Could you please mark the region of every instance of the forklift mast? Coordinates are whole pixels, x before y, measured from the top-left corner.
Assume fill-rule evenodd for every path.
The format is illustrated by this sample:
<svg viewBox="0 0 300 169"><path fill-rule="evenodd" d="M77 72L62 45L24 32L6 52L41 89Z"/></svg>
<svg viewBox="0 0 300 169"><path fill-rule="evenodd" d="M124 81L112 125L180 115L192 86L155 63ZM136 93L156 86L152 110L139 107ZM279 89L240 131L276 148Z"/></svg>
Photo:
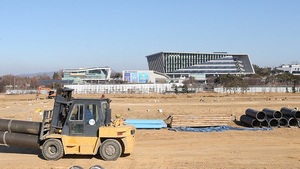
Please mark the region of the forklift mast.
<svg viewBox="0 0 300 169"><path fill-rule="evenodd" d="M65 119L69 110L69 105L70 107L72 97L72 93L73 89L67 88L59 88L57 92L57 96L55 97L55 101L53 109L53 113L51 123L51 127L50 134L52 134L56 132L57 130L61 130L63 126Z"/></svg>

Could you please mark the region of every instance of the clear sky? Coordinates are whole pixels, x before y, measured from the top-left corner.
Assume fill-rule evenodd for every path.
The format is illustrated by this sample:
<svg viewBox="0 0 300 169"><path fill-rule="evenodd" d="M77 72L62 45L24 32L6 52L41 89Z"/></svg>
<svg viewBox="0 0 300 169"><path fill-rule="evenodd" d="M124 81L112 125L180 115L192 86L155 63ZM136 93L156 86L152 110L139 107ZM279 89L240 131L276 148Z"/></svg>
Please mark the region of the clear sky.
<svg viewBox="0 0 300 169"><path fill-rule="evenodd" d="M252 62L262 67L269 66L278 66L283 63L300 63L300 0L122 0L42 0L0 0L0 75L11 74L19 74L56 71L63 69L84 67L105 66L110 66L113 70L120 71L128 69L148 69L147 61L145 56L163 51L186 52L221 52L249 54Z"/></svg>

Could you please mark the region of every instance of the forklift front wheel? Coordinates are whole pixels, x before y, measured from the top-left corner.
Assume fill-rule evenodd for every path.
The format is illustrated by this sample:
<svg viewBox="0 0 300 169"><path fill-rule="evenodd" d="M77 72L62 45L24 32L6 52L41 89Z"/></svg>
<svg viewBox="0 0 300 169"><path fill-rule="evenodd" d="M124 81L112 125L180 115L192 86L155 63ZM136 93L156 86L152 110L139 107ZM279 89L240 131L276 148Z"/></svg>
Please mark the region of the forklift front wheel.
<svg viewBox="0 0 300 169"><path fill-rule="evenodd" d="M106 161L113 161L120 157L122 150L121 144L116 140L114 139L108 139L104 141L100 147L100 148L99 152L101 157Z"/></svg>
<svg viewBox="0 0 300 169"><path fill-rule="evenodd" d="M43 145L42 150L43 157L47 160L56 160L60 159L63 155L63 146L60 140L54 139L50 139L46 141L45 141Z"/></svg>

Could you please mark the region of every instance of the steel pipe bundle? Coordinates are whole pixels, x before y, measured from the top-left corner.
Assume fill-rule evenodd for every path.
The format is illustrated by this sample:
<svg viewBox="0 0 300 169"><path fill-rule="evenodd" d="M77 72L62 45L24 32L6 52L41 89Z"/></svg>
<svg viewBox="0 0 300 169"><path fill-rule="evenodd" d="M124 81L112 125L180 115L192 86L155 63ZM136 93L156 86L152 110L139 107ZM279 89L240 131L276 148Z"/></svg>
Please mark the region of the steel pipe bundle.
<svg viewBox="0 0 300 169"><path fill-rule="evenodd" d="M263 122L266 118L267 117L265 112L256 110L249 108L248 108L245 113L246 115L255 119L260 122Z"/></svg>
<svg viewBox="0 0 300 169"><path fill-rule="evenodd" d="M268 117L273 118L279 119L282 118L283 115L282 114L280 111L273 110L268 108L265 108L262 110Z"/></svg>
<svg viewBox="0 0 300 169"><path fill-rule="evenodd" d="M0 119L0 144L2 144L8 146L30 147L34 148L38 148L39 146L39 134L41 126L41 123L39 122L24 121L8 119Z"/></svg>
<svg viewBox="0 0 300 169"><path fill-rule="evenodd" d="M257 119L250 117L246 115L242 115L240 118L240 120L241 122L246 124L252 127L260 127L260 123Z"/></svg>
<svg viewBox="0 0 300 169"><path fill-rule="evenodd" d="M280 110L284 116L294 117L295 119L300 120L300 111L299 111L295 109L291 109L286 107L282 107L284 108L280 108L282 109Z"/></svg>

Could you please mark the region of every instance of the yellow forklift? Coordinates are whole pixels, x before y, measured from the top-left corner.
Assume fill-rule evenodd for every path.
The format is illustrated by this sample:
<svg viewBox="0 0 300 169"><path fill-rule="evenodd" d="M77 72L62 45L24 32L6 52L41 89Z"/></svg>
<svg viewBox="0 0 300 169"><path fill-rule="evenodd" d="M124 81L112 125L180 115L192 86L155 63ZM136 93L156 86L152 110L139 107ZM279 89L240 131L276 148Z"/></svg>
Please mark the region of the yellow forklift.
<svg viewBox="0 0 300 169"><path fill-rule="evenodd" d="M43 156L46 160L57 160L67 154L95 155L99 153L103 160L116 160L123 154L130 154L133 150L135 142L135 132L136 130L134 126L126 125L117 121L112 121L111 118L110 99L106 98L99 99L73 98L72 93L73 89L65 88L57 89L53 110L44 111L43 121L41 123L37 122L22 121L14 120L0 119L0 143L9 146L37 147L41 148Z"/></svg>

